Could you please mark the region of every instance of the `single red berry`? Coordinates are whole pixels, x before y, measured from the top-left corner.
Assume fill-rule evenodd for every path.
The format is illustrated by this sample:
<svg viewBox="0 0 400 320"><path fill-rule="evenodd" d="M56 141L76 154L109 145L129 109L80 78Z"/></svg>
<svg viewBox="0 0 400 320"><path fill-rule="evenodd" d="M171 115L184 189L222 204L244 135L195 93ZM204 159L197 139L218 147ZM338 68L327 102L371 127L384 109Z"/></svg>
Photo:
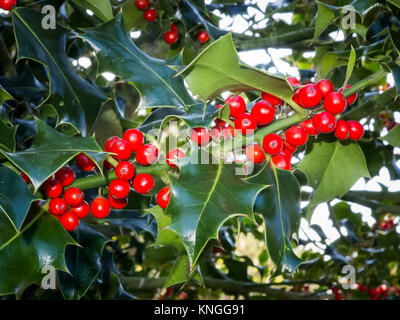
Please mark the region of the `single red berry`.
<svg viewBox="0 0 400 320"><path fill-rule="evenodd" d="M161 208L166 209L170 200L171 194L170 188L168 187L163 187L158 193L156 198L157 202L157 203Z"/></svg>
<svg viewBox="0 0 400 320"><path fill-rule="evenodd" d="M344 298L343 294L339 292L340 293L335 294L335 299L338 300L343 300Z"/></svg>
<svg viewBox="0 0 400 320"><path fill-rule="evenodd" d="M115 198L109 194L108 199L109 203L112 208L120 210L126 207L128 203L128 198L120 199Z"/></svg>
<svg viewBox="0 0 400 320"><path fill-rule="evenodd" d="M108 139L107 140L105 143L105 151L108 152L112 152L111 149L112 151L112 146L116 141L120 140L120 138L115 136L113 136Z"/></svg>
<svg viewBox="0 0 400 320"><path fill-rule="evenodd" d="M106 218L109 215L110 211L110 204L107 199L101 196L99 196L94 199L91 204L90 207L92 214L95 218L100 219Z"/></svg>
<svg viewBox="0 0 400 320"><path fill-rule="evenodd" d="M125 160L129 159L132 153L130 143L122 139L119 139L113 143L111 150L112 153L115 153L115 157L119 160Z"/></svg>
<svg viewBox="0 0 400 320"><path fill-rule="evenodd" d="M312 122L312 119L308 119L301 123L301 126L305 129L309 136L314 136L318 135L319 132L318 131L314 126Z"/></svg>
<svg viewBox="0 0 400 320"><path fill-rule="evenodd" d="M138 148L142 146L144 142L144 136L142 132L140 130L136 129L130 129L126 130L123 136L123 140L127 141L130 144L132 152L136 152L138 149Z"/></svg>
<svg viewBox="0 0 400 320"><path fill-rule="evenodd" d="M76 207L81 205L84 200L84 193L79 189L75 187L70 187L65 191L64 196L65 201L72 207Z"/></svg>
<svg viewBox="0 0 400 320"><path fill-rule="evenodd" d="M115 168L106 160L104 160L103 165L103 171L105 172L113 170Z"/></svg>
<svg viewBox="0 0 400 320"><path fill-rule="evenodd" d="M300 96L299 94L300 90L299 88L298 90L296 90L292 97L292 99L297 105L301 105Z"/></svg>
<svg viewBox="0 0 400 320"><path fill-rule="evenodd" d="M143 174L138 174L133 180L133 187L136 191L137 192L141 194L146 194L150 192L154 187L155 183L154 179L151 175L146 173L141 173Z"/></svg>
<svg viewBox="0 0 400 320"><path fill-rule="evenodd" d="M299 126L293 126L286 131L285 136L285 140L290 144L296 146L301 146L307 143L308 139L308 134L306 130L303 127Z"/></svg>
<svg viewBox="0 0 400 320"><path fill-rule="evenodd" d="M60 181L61 184L65 187L69 186L70 185L74 182L75 178L75 174L73 170L71 168L67 167L62 167L62 168L58 170L59 171L55 174L55 178Z"/></svg>
<svg viewBox="0 0 400 320"><path fill-rule="evenodd" d="M356 93L348 97L347 98L347 103L348 105L352 105L357 99L358 97L358 93ZM350 85L346 85L346 89L353 87ZM340 88L338 92L341 93L342 93L343 89L344 88Z"/></svg>
<svg viewBox="0 0 400 320"><path fill-rule="evenodd" d="M344 140L349 139L350 135L350 127L346 121L342 120L338 120L337 123L334 133L337 139L338 138L340 140Z"/></svg>
<svg viewBox="0 0 400 320"><path fill-rule="evenodd" d="M284 148L286 148L292 153L293 153L297 150L297 146L294 146L290 144L286 141L284 141Z"/></svg>
<svg viewBox="0 0 400 320"><path fill-rule="evenodd" d="M359 122L355 121L347 121L348 126L349 124L350 132L350 139L353 140L358 140L362 138L364 133L364 129L362 125Z"/></svg>
<svg viewBox="0 0 400 320"><path fill-rule="evenodd" d="M60 221L61 223L67 231L73 231L77 228L79 224L79 220L72 212L68 211L61 216Z"/></svg>
<svg viewBox="0 0 400 320"><path fill-rule="evenodd" d="M49 204L49 212L54 215L59 216L60 216L66 212L68 206L65 200L61 198L52 198Z"/></svg>
<svg viewBox="0 0 400 320"><path fill-rule="evenodd" d="M290 160L291 160L292 156L292 152L285 146L284 146L282 151L278 154L280 155Z"/></svg>
<svg viewBox="0 0 400 320"><path fill-rule="evenodd" d="M332 93L328 94L324 100L323 105L325 110L334 114L338 114L343 112L346 109L347 105L347 101L345 97L340 93L336 92L330 92Z"/></svg>
<svg viewBox="0 0 400 320"><path fill-rule="evenodd" d="M281 104L282 102L283 101L279 98L273 95L266 92L262 92L261 95L263 100L268 102L274 107Z"/></svg>
<svg viewBox="0 0 400 320"><path fill-rule="evenodd" d="M136 159L139 164L144 165L149 165L154 163L158 160L158 156L159 152L158 153L158 148L152 144L146 144L139 147L139 148L136 152Z"/></svg>
<svg viewBox="0 0 400 320"><path fill-rule="evenodd" d="M172 31L178 32L178 29L174 23L171 23L170 28Z"/></svg>
<svg viewBox="0 0 400 320"><path fill-rule="evenodd" d="M149 0L135 0L135 4L138 9L144 9L148 8L149 4Z"/></svg>
<svg viewBox="0 0 400 320"><path fill-rule="evenodd" d="M291 164L290 159L284 156L280 155L274 155L276 156L272 156L271 159L272 163L277 167L284 170L290 170L291 168Z"/></svg>
<svg viewBox="0 0 400 320"><path fill-rule="evenodd" d="M334 86L332 82L326 79L322 79L316 83L316 85L320 91L322 95L322 98L326 98L330 93L334 91Z"/></svg>
<svg viewBox="0 0 400 320"><path fill-rule="evenodd" d="M293 77L288 77L287 80L292 87L299 86L300 84L299 80L297 78Z"/></svg>
<svg viewBox="0 0 400 320"><path fill-rule="evenodd" d="M197 35L197 39L202 43L204 43L208 41L209 39L209 34L204 30L200 30L198 34Z"/></svg>
<svg viewBox="0 0 400 320"><path fill-rule="evenodd" d="M206 146L210 141L211 136L209 130L203 127L195 127L197 128L193 128L191 134L191 139L200 146Z"/></svg>
<svg viewBox="0 0 400 320"><path fill-rule="evenodd" d="M275 108L267 101L261 101L256 103L253 107L251 111L251 115L254 116L257 121L258 125L263 126L261 125L266 125L273 121L275 116Z"/></svg>
<svg viewBox="0 0 400 320"><path fill-rule="evenodd" d="M177 42L179 37L178 33L177 31L169 30L164 35L164 39L167 44L173 44Z"/></svg>
<svg viewBox="0 0 400 320"><path fill-rule="evenodd" d="M20 175L22 179L23 179L26 184L29 184L30 183L30 179L29 178L24 172L20 172Z"/></svg>
<svg viewBox="0 0 400 320"><path fill-rule="evenodd" d="M218 118L214 120L216 126L219 127L226 127L227 124L228 123L223 120Z"/></svg>
<svg viewBox="0 0 400 320"><path fill-rule="evenodd" d="M59 180L58 180L54 178L50 178L45 181L43 185L43 190L45 194L48 198L56 198L60 197L63 191L63 187Z"/></svg>
<svg viewBox="0 0 400 320"><path fill-rule="evenodd" d="M248 135L253 133L257 126L257 121L255 117L250 114L244 113L243 113L236 118L235 123L235 129L239 131L243 135Z"/></svg>
<svg viewBox="0 0 400 320"><path fill-rule="evenodd" d="M259 144L255 144L247 147L246 152L247 159L252 162L256 164L258 164L264 162L266 158L263 150Z"/></svg>
<svg viewBox="0 0 400 320"><path fill-rule="evenodd" d="M182 158L185 158L186 155L185 154L182 150L178 149L174 149L169 151L166 157L166 161L169 166L174 168L178 168L177 167L173 161L174 160Z"/></svg>
<svg viewBox="0 0 400 320"><path fill-rule="evenodd" d="M77 155L75 159L76 163L77 166L82 170L88 172L92 170L95 166L95 164L88 156L83 153L81 153Z"/></svg>
<svg viewBox="0 0 400 320"><path fill-rule="evenodd" d="M364 292L366 292L368 288L367 287L365 284L359 284L358 286L358 290L363 293Z"/></svg>
<svg viewBox="0 0 400 320"><path fill-rule="evenodd" d="M157 16L157 12L154 8L150 8L148 9L144 12L144 16L145 20L148 20L146 21L151 22L155 21L155 20Z"/></svg>
<svg viewBox="0 0 400 320"><path fill-rule="evenodd" d="M230 116L231 118L235 118L242 114L246 112L246 104L244 99L240 96L230 96L232 97L228 97L225 102L228 102L230 110Z"/></svg>
<svg viewBox="0 0 400 320"><path fill-rule="evenodd" d="M135 172L135 168L133 164L131 162L127 161L122 161L116 166L115 171L116 175L119 179L128 181L132 179L134 176Z"/></svg>
<svg viewBox="0 0 400 320"><path fill-rule="evenodd" d="M330 133L334 131L337 123L335 116L331 113L324 111L317 114L312 118L312 122L314 126L319 132L324 133Z"/></svg>
<svg viewBox="0 0 400 320"><path fill-rule="evenodd" d="M271 134L266 135L263 140L263 148L265 152L272 155L277 154L281 152L283 148L283 141L281 137L274 133L269 133Z"/></svg>
<svg viewBox="0 0 400 320"><path fill-rule="evenodd" d="M0 3L0 8L2 8L4 10L9 11L13 9L17 4L17 0L1 0Z"/></svg>
<svg viewBox="0 0 400 320"><path fill-rule="evenodd" d="M309 84L300 89L299 93L299 97L300 105L305 108L311 108L315 107L319 105L322 99L322 95L320 91L316 85L312 84Z"/></svg>
<svg viewBox="0 0 400 320"><path fill-rule="evenodd" d="M70 207L70 211L77 217L80 219L82 219L86 217L89 213L90 212L90 208L87 202L85 201L83 201L79 206L75 207Z"/></svg>
<svg viewBox="0 0 400 320"><path fill-rule="evenodd" d="M128 197L130 190L130 185L127 181L119 179L115 179L110 183L109 188L109 192L114 198L121 199Z"/></svg>

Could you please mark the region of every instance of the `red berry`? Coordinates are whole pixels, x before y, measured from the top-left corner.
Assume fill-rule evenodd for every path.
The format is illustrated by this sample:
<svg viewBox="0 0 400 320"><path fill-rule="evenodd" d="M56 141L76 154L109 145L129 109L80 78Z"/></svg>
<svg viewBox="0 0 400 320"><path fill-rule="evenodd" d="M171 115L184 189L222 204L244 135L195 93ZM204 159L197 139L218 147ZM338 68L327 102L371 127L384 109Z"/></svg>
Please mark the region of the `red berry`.
<svg viewBox="0 0 400 320"><path fill-rule="evenodd" d="M84 193L79 189L75 187L70 187L65 191L64 196L65 201L72 207L76 207L81 205L84 200Z"/></svg>
<svg viewBox="0 0 400 320"><path fill-rule="evenodd" d="M140 146L142 146L144 142L144 136L142 132L137 129L130 129L126 130L123 136L123 140L127 141L130 144L132 152L136 152Z"/></svg>
<svg viewBox="0 0 400 320"><path fill-rule="evenodd" d="M324 111L317 114L312 118L312 122L314 126L319 132L324 133L329 133L334 131L337 123L335 116L331 113Z"/></svg>
<svg viewBox="0 0 400 320"><path fill-rule="evenodd" d="M110 211L110 204L107 199L101 196L99 196L94 199L90 206L90 211L91 209L92 215L96 218L101 219L105 218L109 215Z"/></svg>
<svg viewBox="0 0 400 320"><path fill-rule="evenodd" d="M81 153L77 155L75 159L76 163L77 166L82 170L88 172L92 170L95 166L95 164L88 156L83 153Z"/></svg>
<svg viewBox="0 0 400 320"><path fill-rule="evenodd" d="M228 97L225 102L228 102L230 110L230 117L235 118L242 114L246 112L246 104L244 100L241 96L231 96L233 97Z"/></svg>
<svg viewBox="0 0 400 320"><path fill-rule="evenodd" d="M367 286L365 284L362 284L358 285L358 290L361 292L366 292L367 290Z"/></svg>
<svg viewBox="0 0 400 320"><path fill-rule="evenodd" d="M215 118L215 122L214 120L216 126L219 127L225 127L227 124L228 123L223 120L218 118L216 120Z"/></svg>
<svg viewBox="0 0 400 320"><path fill-rule="evenodd" d="M283 149L279 154L279 155L283 156L288 159L291 160L292 156L292 153L285 145Z"/></svg>
<svg viewBox="0 0 400 320"><path fill-rule="evenodd" d="M323 103L324 107L325 110L334 114L338 114L343 112L346 109L347 105L347 101L345 97L340 93L336 92L331 92L333 93L328 94L325 99Z"/></svg>
<svg viewBox="0 0 400 320"><path fill-rule="evenodd" d="M55 174L55 178L60 181L61 184L65 187L70 185L74 182L75 178L75 174L73 170L71 168L67 167L61 167L63 168L59 169L57 173Z"/></svg>
<svg viewBox="0 0 400 320"><path fill-rule="evenodd" d="M147 20L149 22L153 22L156 18L157 17L157 13L155 9L154 8L150 8L148 9L144 12L144 16L145 20Z"/></svg>
<svg viewBox="0 0 400 320"><path fill-rule="evenodd" d="M128 161L122 161L116 166L115 171L117 178L121 179L122 180L127 180L125 181L131 180L134 176L135 172L135 168L133 164Z"/></svg>
<svg viewBox="0 0 400 320"><path fill-rule="evenodd" d="M136 191L137 192L141 194L146 194L150 192L154 187L155 183L154 179L151 175L146 173L141 173L143 174L138 174L133 180L133 187Z"/></svg>
<svg viewBox="0 0 400 320"><path fill-rule="evenodd" d="M1 0L0 3L0 8L2 8L2 9L7 11L11 10L17 5L17 1L15 0Z"/></svg>
<svg viewBox="0 0 400 320"><path fill-rule="evenodd" d="M107 152L111 152L112 148L112 145L117 141L121 139L115 136L113 136L108 139L107 140L105 143L105 151Z"/></svg>
<svg viewBox="0 0 400 320"><path fill-rule="evenodd" d="M307 119L309 120L305 120L301 125L306 131L310 136L314 136L318 135L319 132L318 131L314 126L312 122L312 119Z"/></svg>
<svg viewBox="0 0 400 320"><path fill-rule="evenodd" d="M170 29L173 31L178 32L178 29L174 23L171 23Z"/></svg>
<svg viewBox="0 0 400 320"><path fill-rule="evenodd" d="M69 211L67 212L61 216L60 221L61 223L67 231L73 231L77 228L79 224L79 219L71 212Z"/></svg>
<svg viewBox="0 0 400 320"><path fill-rule="evenodd" d="M193 128L191 134L191 139L200 146L206 146L210 141L211 136L209 130L203 127L195 127L197 128Z"/></svg>
<svg viewBox="0 0 400 320"><path fill-rule="evenodd" d="M60 216L66 212L68 206L65 200L61 198L52 198L49 204L49 212L54 215L59 216Z"/></svg>
<svg viewBox="0 0 400 320"><path fill-rule="evenodd" d="M283 101L279 98L273 95L266 92L262 92L261 95L263 100L268 102L274 107L281 104L282 102Z"/></svg>
<svg viewBox="0 0 400 320"><path fill-rule="evenodd" d="M250 114L244 113L243 113L236 118L235 123L235 128L243 135L248 135L253 133L257 126L257 121L255 117Z"/></svg>
<svg viewBox="0 0 400 320"><path fill-rule="evenodd" d="M155 163L158 159L158 148L152 144L146 144L139 147L139 148L136 152L136 159L140 165L149 165Z"/></svg>
<svg viewBox="0 0 400 320"><path fill-rule="evenodd" d="M109 203L112 208L120 210L124 208L125 208L128 203L128 198L121 199L117 199L112 196L109 193L108 199Z"/></svg>
<svg viewBox="0 0 400 320"><path fill-rule="evenodd" d="M169 187L163 187L158 193L156 198L157 202L157 203L161 208L166 209L168 205L171 196L171 192Z"/></svg>
<svg viewBox="0 0 400 320"><path fill-rule="evenodd" d="M164 39L167 44L172 44L176 43L179 37L179 36L177 31L169 30L164 35Z"/></svg>
<svg viewBox="0 0 400 320"><path fill-rule="evenodd" d="M110 171L115 168L106 160L104 160L103 165L103 171L108 172L106 171Z"/></svg>
<svg viewBox="0 0 400 320"><path fill-rule="evenodd" d="M298 79L294 77L288 77L287 80L290 84L292 87L300 85L300 83Z"/></svg>
<svg viewBox="0 0 400 320"><path fill-rule="evenodd" d="M144 9L148 8L149 4L149 0L135 0L135 4L138 9Z"/></svg>
<svg viewBox="0 0 400 320"><path fill-rule="evenodd" d="M263 140L263 148L265 152L272 155L277 154L281 152L283 148L283 141L281 137L274 133L269 133L271 134L266 135Z"/></svg>
<svg viewBox="0 0 400 320"><path fill-rule="evenodd" d="M208 41L209 39L209 34L204 30L200 30L197 36L197 39L202 43L204 43Z"/></svg>
<svg viewBox="0 0 400 320"><path fill-rule="evenodd" d="M347 103L348 105L352 105L357 99L358 97L358 93L356 93L348 97L347 98ZM353 87L350 85L346 85L346 89L351 88L349 87ZM343 90L343 88L342 88L337 92L341 93Z"/></svg>
<svg viewBox="0 0 400 320"><path fill-rule="evenodd" d="M222 128L222 135L224 138L225 139L231 138L236 136L237 134L234 128L230 125L229 124L226 128Z"/></svg>
<svg viewBox="0 0 400 320"><path fill-rule="evenodd" d="M186 155L185 154L182 150L178 149L172 149L174 150L170 150L166 157L166 161L169 166L174 168L178 168L177 167L173 161L174 160L182 158L185 158Z"/></svg>
<svg viewBox="0 0 400 320"><path fill-rule="evenodd" d="M322 79L316 83L316 85L320 91L322 95L322 98L326 98L330 93L334 91L334 86L332 82L326 79Z"/></svg>
<svg viewBox="0 0 400 320"><path fill-rule="evenodd" d="M285 140L290 144L296 146L301 146L307 143L308 139L308 134L306 130L303 127L299 126L293 126L286 131L285 136Z"/></svg>
<svg viewBox="0 0 400 320"><path fill-rule="evenodd" d="M290 159L284 156L280 155L274 155L276 156L272 156L271 159L272 163L279 168L285 170L290 170L291 168L291 164Z"/></svg>
<svg viewBox="0 0 400 320"><path fill-rule="evenodd" d="M118 199L122 199L126 198L129 194L130 190L130 185L127 181L119 179L116 179L112 181L109 186L109 192L113 197Z"/></svg>
<svg viewBox="0 0 400 320"><path fill-rule="evenodd" d="M294 153L297 149L297 147L290 144L286 141L284 141L284 148L286 148L292 153Z"/></svg>
<svg viewBox="0 0 400 320"><path fill-rule="evenodd" d="M132 153L130 143L122 139L119 139L112 144L111 152L114 153L115 153L115 157L119 160L125 160L129 159Z"/></svg>
<svg viewBox="0 0 400 320"><path fill-rule="evenodd" d="M70 207L70 211L77 217L80 219L82 219L86 217L89 213L90 212L90 208L87 202L85 201L83 201L79 206L75 207Z"/></svg>
<svg viewBox="0 0 400 320"><path fill-rule="evenodd" d="M246 152L247 159L252 162L256 164L258 164L264 162L266 158L263 150L259 144L255 144L247 147Z"/></svg>
<svg viewBox="0 0 400 320"><path fill-rule="evenodd" d="M339 292L336 294L335 295L335 299L338 300L343 300L344 298L343 294Z"/></svg>
<svg viewBox="0 0 400 320"><path fill-rule="evenodd" d="M364 133L364 129L362 125L359 122L355 121L347 121L348 126L349 124L350 132L350 139L353 140L357 140L361 139Z"/></svg>
<svg viewBox="0 0 400 320"><path fill-rule="evenodd" d="M261 101L256 103L253 107L251 111L251 115L254 116L257 121L258 125L266 125L273 121L275 116L275 108L271 106L270 102L265 101Z"/></svg>
<svg viewBox="0 0 400 320"><path fill-rule="evenodd" d="M337 123L334 133L337 139L338 138L340 140L344 140L349 139L350 135L350 127L346 121L342 120L338 120Z"/></svg>
<svg viewBox="0 0 400 320"><path fill-rule="evenodd" d="M300 105L305 108L311 108L315 107L319 105L322 99L322 95L320 91L316 85L312 84L309 84L299 90L299 97Z"/></svg>
<svg viewBox="0 0 400 320"><path fill-rule="evenodd" d="M57 179L53 178L49 178L51 179L46 180L43 185L43 190L45 194L48 198L56 198L60 197L63 191L63 187L61 183Z"/></svg>
<svg viewBox="0 0 400 320"><path fill-rule="evenodd" d="M292 97L292 99L297 105L301 105L299 93L300 91L300 89L299 89L297 90L296 90Z"/></svg>

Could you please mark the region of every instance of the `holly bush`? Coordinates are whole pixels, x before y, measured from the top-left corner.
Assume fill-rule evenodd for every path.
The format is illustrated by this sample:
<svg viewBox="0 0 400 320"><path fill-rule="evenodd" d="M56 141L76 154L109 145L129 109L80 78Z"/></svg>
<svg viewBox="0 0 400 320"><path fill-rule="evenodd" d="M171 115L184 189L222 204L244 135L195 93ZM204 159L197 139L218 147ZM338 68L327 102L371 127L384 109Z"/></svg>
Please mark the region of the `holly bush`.
<svg viewBox="0 0 400 320"><path fill-rule="evenodd" d="M265 299L395 299L399 298L399 234L400 194L381 182L378 191L352 187L358 182L377 182L384 169L392 183L399 179L400 126L395 124L399 114L400 66L400 2L393 0L366 1L288 0L274 2L230 0L76 0L62 1L0 0L0 26L0 299L213 299L232 298ZM238 55L256 49L275 57L270 49L291 49L284 61L298 73L297 78L274 66L274 58L255 67L244 64ZM239 18L245 21L246 29L239 33L218 27ZM327 216L321 224L312 219L318 206ZM326 225L335 230L336 238L326 235Z"/></svg>

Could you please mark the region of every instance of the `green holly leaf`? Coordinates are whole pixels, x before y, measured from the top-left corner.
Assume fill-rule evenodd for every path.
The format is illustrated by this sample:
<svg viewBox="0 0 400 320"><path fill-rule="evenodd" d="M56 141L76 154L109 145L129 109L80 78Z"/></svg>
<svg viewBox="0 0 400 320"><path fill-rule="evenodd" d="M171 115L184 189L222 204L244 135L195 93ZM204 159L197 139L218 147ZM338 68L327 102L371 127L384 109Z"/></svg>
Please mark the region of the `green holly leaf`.
<svg viewBox="0 0 400 320"><path fill-rule="evenodd" d="M96 142L94 137L72 137L61 134L41 120L35 117L37 129L37 134L30 148L16 153L11 153L0 150L1 153L7 158L19 169L27 174L30 179L36 191L44 181L55 173L59 169L78 154L83 152L93 159L101 170L100 159L104 160L106 153L103 153L101 149Z"/></svg>
<svg viewBox="0 0 400 320"><path fill-rule="evenodd" d="M17 126L13 126L8 123L7 123L2 119L0 117L0 148L1 148L6 151L10 152L14 152L15 150L15 135L17 130Z"/></svg>
<svg viewBox="0 0 400 320"><path fill-rule="evenodd" d="M96 17L100 18L101 20L105 22L111 20L113 17L112 7L109 0L73 0L75 3L84 8L90 10L94 13Z"/></svg>
<svg viewBox="0 0 400 320"><path fill-rule="evenodd" d="M106 102L107 98L101 93L99 89L77 76L75 71L68 60L65 53L66 39L68 30L59 25L54 29L43 30L41 23L43 16L40 12L30 9L21 7L13 9L13 21L18 50L18 60L25 59L29 59L37 61L45 65L48 70L50 83L50 91L48 99L44 103L51 104L56 110L58 114L58 123L68 123L72 125L84 135L89 132L96 120L102 105Z"/></svg>
<svg viewBox="0 0 400 320"><path fill-rule="evenodd" d="M29 190L27 185L21 177L9 168L5 167L0 167L0 208L3 212L8 218L17 232L19 231L24 221L31 204L34 198Z"/></svg>
<svg viewBox="0 0 400 320"><path fill-rule="evenodd" d="M293 103L291 99L293 92L292 88L284 78L278 77L258 69L245 65L241 63L233 43L232 34L228 34L220 38L205 49L186 67L179 74L184 76L193 94L198 95L205 101L212 98L225 91L245 91L258 90L268 92L290 103Z"/></svg>
<svg viewBox="0 0 400 320"><path fill-rule="evenodd" d="M54 217L42 210L29 223L24 229L19 232L14 233L12 237L5 243L0 246L0 285L0 295L19 294L32 284L36 284L40 286L42 281L46 274L42 272L44 267L48 265L53 267L57 270L68 272L64 257L65 249L68 244L78 245L65 230L59 221Z"/></svg>
<svg viewBox="0 0 400 320"><path fill-rule="evenodd" d="M176 232L182 240L189 257L192 266L196 264L201 253L211 239L218 239L218 230L225 221L236 216L246 216L254 220L253 206L256 196L266 185L252 184L236 175L237 166L232 164L223 164L206 152L201 150L199 159L187 158L177 163L180 167L180 177L169 176L172 190L169 204L165 214L171 216L171 223L167 228ZM200 164L196 160L203 159L209 159L209 164Z"/></svg>
<svg viewBox="0 0 400 320"><path fill-rule="evenodd" d="M70 300L79 300L85 295L90 286L100 273L101 267L101 258L105 245L109 240L101 233L93 229L88 225L82 222L74 233L77 241L81 247L73 246L66 247L66 261L69 273L59 271L60 288L64 298Z"/></svg>
<svg viewBox="0 0 400 320"><path fill-rule="evenodd" d="M132 41L125 28L122 14L118 14L114 19L100 26L84 30L82 37L91 43L95 49L97 57L99 61L99 72L111 72L119 76L122 80L126 80L139 91L141 98L140 107L158 107L163 106L187 108L195 102L186 89L182 77L176 77L175 71L167 65L166 61L154 58L141 51Z"/></svg>
<svg viewBox="0 0 400 320"><path fill-rule="evenodd" d="M312 199L307 207L306 214L307 219L310 220L315 207L319 204L325 202L330 201L347 193L357 180L363 177L370 177L364 155L360 147L357 143L351 142L329 141L318 138L308 144L304 158L297 167L307 175L308 184L315 190Z"/></svg>
<svg viewBox="0 0 400 320"><path fill-rule="evenodd" d="M330 8L326 5L323 3L318 1L317 3L318 7L317 15L315 25L314 41L317 40L320 35L326 28L330 24L335 22L335 15L331 8Z"/></svg>
<svg viewBox="0 0 400 320"><path fill-rule="evenodd" d="M389 133L385 135L382 139L383 140L387 142L391 145L395 147L400 147L400 125L396 125L393 129L389 131Z"/></svg>
<svg viewBox="0 0 400 320"><path fill-rule="evenodd" d="M272 170L270 165L266 164L263 169L254 176L249 179L249 182L270 185L270 186L262 191L258 196L255 203L254 211L262 215L265 223L265 237L269 255L277 268L277 274L287 270L293 273L303 261L292 251L291 238L294 233L298 233L301 215L300 204L300 188L298 183L292 172L279 169L273 166Z"/></svg>
<svg viewBox="0 0 400 320"><path fill-rule="evenodd" d="M0 84L0 105L2 105L5 101L13 99L12 98L12 97Z"/></svg>

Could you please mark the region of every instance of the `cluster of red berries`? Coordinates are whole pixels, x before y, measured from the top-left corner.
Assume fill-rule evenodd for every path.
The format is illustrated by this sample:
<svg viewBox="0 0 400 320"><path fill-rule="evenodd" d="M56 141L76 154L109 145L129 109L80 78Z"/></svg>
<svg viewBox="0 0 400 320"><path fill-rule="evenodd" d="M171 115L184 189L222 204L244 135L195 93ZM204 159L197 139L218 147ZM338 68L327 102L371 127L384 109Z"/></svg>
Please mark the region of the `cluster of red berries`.
<svg viewBox="0 0 400 320"><path fill-rule="evenodd" d="M166 43L171 45L177 42L179 38L179 36L178 29L174 23L171 23L171 27L170 30L166 31L164 35L164 40Z"/></svg>
<svg viewBox="0 0 400 320"><path fill-rule="evenodd" d="M309 136L315 136L321 133L329 134L333 132L338 139L343 140L349 139L354 140L360 140L364 133L364 128L359 122L351 121L337 120L335 115L343 112L347 106L354 103L357 98L357 93L347 98L342 95L341 90L334 92L334 86L330 81L324 79L315 84L308 84L298 89L292 99L301 107L310 109L318 107L322 101L325 110L316 114L311 118L286 130L284 134L280 135L273 133L268 134L264 137L262 145L256 144L247 147L246 154L248 160L257 163L263 163L266 158L265 153L270 154L272 163L281 169L290 170L292 154L300 147L307 143ZM253 134L255 130L271 123L275 118L276 108L282 105L283 101L279 98L266 92L262 92L262 101L255 103L250 113L246 112L246 104L242 96L229 96L224 103L228 103L230 111L230 118L234 123L235 128L220 119L216 119L216 126L209 131L205 128L194 128L191 137L200 147L208 144L211 138L226 138L235 136L237 131L244 135ZM296 78L287 78L292 87L301 86ZM218 109L223 105L216 105Z"/></svg>
<svg viewBox="0 0 400 320"><path fill-rule="evenodd" d="M389 111L380 112L379 117L383 126L384 127L389 131L391 131L397 124L397 123L394 118L391 110L387 110Z"/></svg>
<svg viewBox="0 0 400 320"><path fill-rule="evenodd" d="M344 298L344 296L342 292L338 287L335 286L331 288L332 291L335 297L335 300L343 300Z"/></svg>
<svg viewBox="0 0 400 320"><path fill-rule="evenodd" d="M157 16L157 11L153 8L149 8L149 0L135 0L135 4L137 8L141 10L145 10L144 13L144 18L149 22L154 22Z"/></svg>
<svg viewBox="0 0 400 320"><path fill-rule="evenodd" d="M398 288L394 286L389 287L386 283L382 283L384 284L380 284L377 288L372 287L368 289L367 285L363 284L357 284L356 289L360 291L359 292L363 293L367 292L371 300L375 300L384 299L388 298L389 295L400 295L400 288Z"/></svg>
<svg viewBox="0 0 400 320"><path fill-rule="evenodd" d="M0 9L2 9L8 11L12 10L13 8L17 6L17 0L0 0Z"/></svg>
<svg viewBox="0 0 400 320"><path fill-rule="evenodd" d="M392 229L395 225L394 221L392 217L387 218L389 219L383 221L379 224L379 228L384 230L388 230Z"/></svg>
<svg viewBox="0 0 400 320"><path fill-rule="evenodd" d="M43 192L47 198L51 199L49 203L49 212L59 219L67 231L74 231L79 224L79 220L84 218L91 212L95 218L104 219L109 215L111 208L122 209L126 207L131 187L139 194L148 194L153 190L155 183L154 177L147 173L136 174L135 165L131 158L134 153L136 165L147 166L155 163L158 159L158 148L152 144L144 144L144 134L136 129L127 129L121 138L114 136L109 138L105 144L105 151L111 153L116 162L115 171L116 178L108 186L108 199L100 195L94 199L90 205L84 200L85 197L83 191L73 185L75 178L75 173L72 168L65 166L60 169L51 177L45 181L42 187ZM86 172L95 171L95 164L85 153L80 153L75 158L76 167ZM156 200L158 205L164 209L168 206L171 194L169 187L164 187L157 193ZM166 155L166 162L172 168L177 168L175 160L187 156L181 149L173 149ZM103 166L105 172L115 168L105 159ZM28 176L21 171L21 176L26 183L30 183Z"/></svg>

